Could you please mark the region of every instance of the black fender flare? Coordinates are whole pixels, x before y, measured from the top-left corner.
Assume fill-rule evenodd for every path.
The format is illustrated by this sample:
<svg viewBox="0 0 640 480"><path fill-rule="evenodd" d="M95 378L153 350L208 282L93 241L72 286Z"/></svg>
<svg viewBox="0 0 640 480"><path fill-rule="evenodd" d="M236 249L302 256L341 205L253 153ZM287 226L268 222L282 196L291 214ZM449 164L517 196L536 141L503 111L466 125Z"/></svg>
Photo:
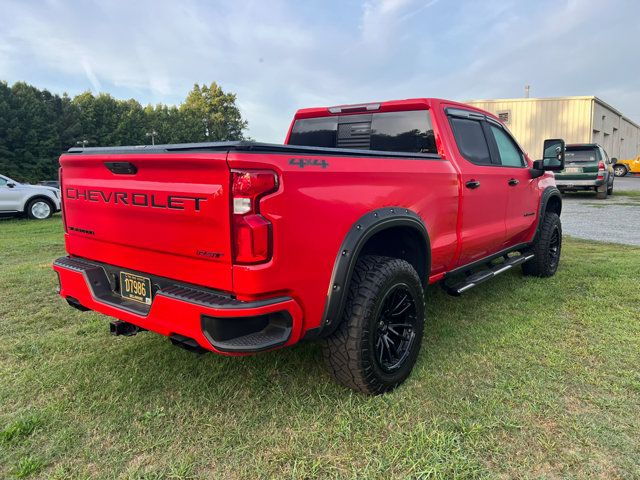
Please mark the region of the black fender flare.
<svg viewBox="0 0 640 480"><path fill-rule="evenodd" d="M534 238L534 242L538 234L541 227L545 211L550 200L555 197L554 201L558 200L559 204L558 216L560 215L562 208L562 198L561 194L559 190L556 186L547 186L544 190L541 196L540 204L539 209L538 222L535 233Z"/></svg>
<svg viewBox="0 0 640 480"><path fill-rule="evenodd" d="M430 272L431 252L430 242L426 227L419 215L409 209L402 207L386 207L371 211L359 218L349 230L346 235L337 254L329 286L324 310L319 329L309 336L327 336L334 332L339 324L346 301L347 292L357 260L365 244L373 235L387 229L400 226L412 228L418 232L424 241L426 251L423 282L427 283Z"/></svg>

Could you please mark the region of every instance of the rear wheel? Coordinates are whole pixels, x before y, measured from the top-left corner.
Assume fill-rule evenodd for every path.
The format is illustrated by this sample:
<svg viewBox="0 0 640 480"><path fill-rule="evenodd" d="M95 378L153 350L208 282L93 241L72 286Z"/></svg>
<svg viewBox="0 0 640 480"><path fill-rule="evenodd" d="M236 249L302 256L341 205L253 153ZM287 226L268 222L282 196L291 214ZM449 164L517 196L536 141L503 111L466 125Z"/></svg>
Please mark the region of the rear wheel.
<svg viewBox="0 0 640 480"><path fill-rule="evenodd" d="M613 193L613 188L614 190L613 182L610 187L607 190L607 195L612 195Z"/></svg>
<svg viewBox="0 0 640 480"><path fill-rule="evenodd" d="M558 267L561 253L562 241L562 231L560 217L555 213L551 212L547 212L542 220L542 224L534 242L532 250L534 254L534 258L523 264L523 273L530 276L547 277L554 275Z"/></svg>
<svg viewBox="0 0 640 480"><path fill-rule="evenodd" d="M53 215L54 209L52 203L47 200L39 198L37 198L28 202L27 206L25 210L27 215L30 219L43 220L49 218Z"/></svg>
<svg viewBox="0 0 640 480"><path fill-rule="evenodd" d="M607 197L607 187L606 185L602 185L602 186L596 188L596 198L599 199L606 199Z"/></svg>
<svg viewBox="0 0 640 480"><path fill-rule="evenodd" d="M365 256L358 260L349 289L346 306L341 323L336 332L326 339L323 345L323 353L327 366L336 380L347 387L368 394L379 394L392 390L409 376L419 353L424 327L424 302L422 285L414 268L405 260L376 256Z"/></svg>
<svg viewBox="0 0 640 480"><path fill-rule="evenodd" d="M621 177L625 176L628 172L627 168L625 165L619 164L621 165L615 165L614 168L614 175L617 177Z"/></svg>

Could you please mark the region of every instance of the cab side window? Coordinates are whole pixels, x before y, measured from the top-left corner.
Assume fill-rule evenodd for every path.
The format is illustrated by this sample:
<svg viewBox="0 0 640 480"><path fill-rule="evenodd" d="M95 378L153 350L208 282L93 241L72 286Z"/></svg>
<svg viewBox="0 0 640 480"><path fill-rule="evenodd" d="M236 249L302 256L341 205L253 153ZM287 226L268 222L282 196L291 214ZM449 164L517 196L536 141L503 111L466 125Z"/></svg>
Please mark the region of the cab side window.
<svg viewBox="0 0 640 480"><path fill-rule="evenodd" d="M523 155L510 136L500 127L490 124L489 123L490 130L494 138L500 159L500 165L512 167L521 167L525 166L525 163Z"/></svg>
<svg viewBox="0 0 640 480"><path fill-rule="evenodd" d="M491 165L491 158L487 141L481 122L473 119L454 117L449 117L450 122L459 151L470 162L480 165Z"/></svg>
<svg viewBox="0 0 640 480"><path fill-rule="evenodd" d="M0 187L7 186L5 185L9 182L4 178L0 177Z"/></svg>

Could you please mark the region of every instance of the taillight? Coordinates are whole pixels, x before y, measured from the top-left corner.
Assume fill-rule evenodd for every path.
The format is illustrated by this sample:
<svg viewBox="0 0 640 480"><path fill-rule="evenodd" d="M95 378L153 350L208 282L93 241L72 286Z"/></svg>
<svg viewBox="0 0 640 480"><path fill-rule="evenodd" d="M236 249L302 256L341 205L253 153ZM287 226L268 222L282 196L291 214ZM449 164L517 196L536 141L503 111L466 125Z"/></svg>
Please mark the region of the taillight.
<svg viewBox="0 0 640 480"><path fill-rule="evenodd" d="M67 229L64 208L64 196L63 175L63 171L62 167L59 167L59 172L58 170L59 175L60 193L60 201L61 213L63 224L64 231L67 232Z"/></svg>
<svg viewBox="0 0 640 480"><path fill-rule="evenodd" d="M231 170L233 217L234 263L253 264L267 261L271 257L272 241L272 224L260 214L259 205L262 197L277 190L278 186L278 178L275 172L262 170Z"/></svg>
<svg viewBox="0 0 640 480"><path fill-rule="evenodd" d="M600 161L598 165L598 180L603 179L604 177L604 175L605 165L603 161Z"/></svg>
<svg viewBox="0 0 640 480"><path fill-rule="evenodd" d="M598 165L598 169L601 170L605 170L605 165L603 161L600 161Z"/></svg>

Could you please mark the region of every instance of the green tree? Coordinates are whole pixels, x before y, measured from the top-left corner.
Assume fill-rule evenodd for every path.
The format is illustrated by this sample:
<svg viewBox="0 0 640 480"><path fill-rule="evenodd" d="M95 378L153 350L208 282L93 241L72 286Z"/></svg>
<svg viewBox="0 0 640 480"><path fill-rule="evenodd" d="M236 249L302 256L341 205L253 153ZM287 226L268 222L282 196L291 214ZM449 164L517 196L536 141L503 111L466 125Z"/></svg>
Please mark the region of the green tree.
<svg viewBox="0 0 640 480"><path fill-rule="evenodd" d="M179 106L157 105L144 107L135 99L119 100L108 94L84 92L71 99L66 93L61 96L19 81L11 86L0 80L0 172L21 181L34 181L57 178L58 158L61 153L83 141L87 140L88 146L137 145L152 142L146 134L152 131L157 131L156 143L170 143L237 140L243 139L247 123L242 119L234 94L224 92L216 83L200 86L196 84L183 103Z"/></svg>
<svg viewBox="0 0 640 480"><path fill-rule="evenodd" d="M11 87L9 98L9 118L3 142L12 157L6 169L8 175L28 179L49 174L51 170L51 160L57 149L58 143L57 132L55 128L56 119L55 110L55 96L46 90L41 91L23 82L18 82Z"/></svg>
<svg viewBox="0 0 640 480"><path fill-rule="evenodd" d="M159 104L155 106L149 105L144 109L146 122L146 132L155 131L157 134L156 139L156 143L178 143L186 141L185 138L188 138L188 134L183 131L184 125L180 111L177 106L168 106L163 104ZM149 143L148 138L146 142Z"/></svg>
<svg viewBox="0 0 640 480"><path fill-rule="evenodd" d="M0 81L0 172L4 172L8 175L12 172L15 164L15 154L9 141L9 130L13 120L14 112L11 104L12 96L11 90L6 81Z"/></svg>
<svg viewBox="0 0 640 480"><path fill-rule="evenodd" d="M180 107L180 112L184 115L185 133L191 137L183 141L221 141L240 140L244 138L243 132L247 127L247 122L243 120L240 111L236 104L236 95L224 92L214 81L208 86L195 84L185 101Z"/></svg>

